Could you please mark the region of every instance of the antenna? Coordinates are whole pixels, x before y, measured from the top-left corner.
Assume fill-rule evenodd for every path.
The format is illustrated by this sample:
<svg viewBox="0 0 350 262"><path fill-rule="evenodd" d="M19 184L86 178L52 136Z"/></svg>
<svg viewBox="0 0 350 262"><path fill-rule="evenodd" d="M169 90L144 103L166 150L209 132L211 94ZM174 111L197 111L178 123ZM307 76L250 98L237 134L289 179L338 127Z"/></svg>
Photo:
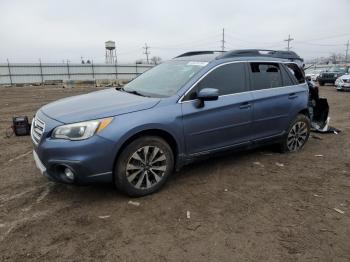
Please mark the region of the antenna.
<svg viewBox="0 0 350 262"><path fill-rule="evenodd" d="M221 43L222 41L222 46L221 47L223 53L225 50L225 41L226 43L225 38L225 30L223 27L222 32L222 38Z"/></svg>
<svg viewBox="0 0 350 262"><path fill-rule="evenodd" d="M288 43L287 46L287 51L290 51L291 47L290 46L290 42L294 40L294 38L291 38L289 33L288 38L288 39L283 40L286 41Z"/></svg>
<svg viewBox="0 0 350 262"><path fill-rule="evenodd" d="M147 44L146 42L145 44L146 45L142 48L145 49L144 55L145 53L146 56L147 64L149 64L149 56L150 52L148 51L150 48Z"/></svg>

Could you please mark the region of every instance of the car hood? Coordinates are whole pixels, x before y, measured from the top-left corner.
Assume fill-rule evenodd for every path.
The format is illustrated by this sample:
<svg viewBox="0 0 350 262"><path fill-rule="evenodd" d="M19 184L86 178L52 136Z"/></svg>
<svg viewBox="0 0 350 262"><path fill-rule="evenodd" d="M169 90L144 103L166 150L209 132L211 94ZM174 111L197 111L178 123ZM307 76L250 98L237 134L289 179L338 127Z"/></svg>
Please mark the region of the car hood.
<svg viewBox="0 0 350 262"><path fill-rule="evenodd" d="M84 121L114 116L127 113L144 110L154 107L160 100L159 98L152 98L140 96L116 90L113 88L76 96L61 99L43 106L40 110L47 116L63 123L71 123Z"/></svg>
<svg viewBox="0 0 350 262"><path fill-rule="evenodd" d="M341 78L343 80L349 80L350 78L350 74L346 74L338 78Z"/></svg>

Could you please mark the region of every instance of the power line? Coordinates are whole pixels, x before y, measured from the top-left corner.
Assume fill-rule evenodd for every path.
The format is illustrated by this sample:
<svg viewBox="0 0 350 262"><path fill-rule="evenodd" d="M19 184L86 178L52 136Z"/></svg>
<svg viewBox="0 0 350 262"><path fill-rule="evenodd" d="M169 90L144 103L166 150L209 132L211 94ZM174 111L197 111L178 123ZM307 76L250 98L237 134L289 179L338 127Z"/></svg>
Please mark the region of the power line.
<svg viewBox="0 0 350 262"><path fill-rule="evenodd" d="M156 45L157 46L152 45L152 49L155 48L170 49L185 48L189 45L199 45L196 43L200 43L198 44L203 45L203 43L209 42L213 43L215 41L212 39L218 38L216 37L221 36L221 34L214 34L216 35L211 35L204 38L202 38L195 40L184 42L178 43L174 45L169 45L160 47Z"/></svg>
<svg viewBox="0 0 350 262"><path fill-rule="evenodd" d="M144 55L145 53L146 56L147 64L149 64L149 56L150 52L148 51L150 48L147 44L146 42L145 44L146 45L142 48L145 49Z"/></svg>
<svg viewBox="0 0 350 262"><path fill-rule="evenodd" d="M283 40L287 42L287 51L290 51L290 42L294 40L294 38L291 38L290 35L289 33L288 38L288 39Z"/></svg>
<svg viewBox="0 0 350 262"><path fill-rule="evenodd" d="M341 37L350 35L350 33L346 33L344 34L336 35L324 37L311 39L305 41L311 42L309 41L316 41L320 40L329 39Z"/></svg>

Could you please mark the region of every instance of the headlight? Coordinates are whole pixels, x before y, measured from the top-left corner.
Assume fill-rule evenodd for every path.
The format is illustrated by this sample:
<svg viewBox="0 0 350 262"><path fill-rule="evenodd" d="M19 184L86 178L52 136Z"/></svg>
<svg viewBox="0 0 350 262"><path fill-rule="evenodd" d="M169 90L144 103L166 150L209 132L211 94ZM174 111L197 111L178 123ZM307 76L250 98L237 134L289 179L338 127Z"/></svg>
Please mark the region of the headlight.
<svg viewBox="0 0 350 262"><path fill-rule="evenodd" d="M52 134L52 138L58 139L79 140L83 140L88 138L101 131L109 125L113 118L104 118L106 119L101 119L83 122L65 125L55 128Z"/></svg>
<svg viewBox="0 0 350 262"><path fill-rule="evenodd" d="M338 77L338 75L336 74L334 74L334 77Z"/></svg>

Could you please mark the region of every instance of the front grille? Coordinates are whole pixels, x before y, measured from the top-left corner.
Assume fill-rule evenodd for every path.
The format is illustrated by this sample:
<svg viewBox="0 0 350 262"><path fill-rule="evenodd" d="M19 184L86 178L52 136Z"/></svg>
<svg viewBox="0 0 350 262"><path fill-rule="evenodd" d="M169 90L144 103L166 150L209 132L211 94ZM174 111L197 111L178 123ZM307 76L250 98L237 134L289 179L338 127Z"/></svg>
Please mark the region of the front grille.
<svg viewBox="0 0 350 262"><path fill-rule="evenodd" d="M45 130L45 123L41 120L38 118L34 117L32 122L31 131L31 135L33 142L37 145L38 145L40 141Z"/></svg>
<svg viewBox="0 0 350 262"><path fill-rule="evenodd" d="M323 73L322 76L324 78L334 78L334 74L332 73Z"/></svg>

